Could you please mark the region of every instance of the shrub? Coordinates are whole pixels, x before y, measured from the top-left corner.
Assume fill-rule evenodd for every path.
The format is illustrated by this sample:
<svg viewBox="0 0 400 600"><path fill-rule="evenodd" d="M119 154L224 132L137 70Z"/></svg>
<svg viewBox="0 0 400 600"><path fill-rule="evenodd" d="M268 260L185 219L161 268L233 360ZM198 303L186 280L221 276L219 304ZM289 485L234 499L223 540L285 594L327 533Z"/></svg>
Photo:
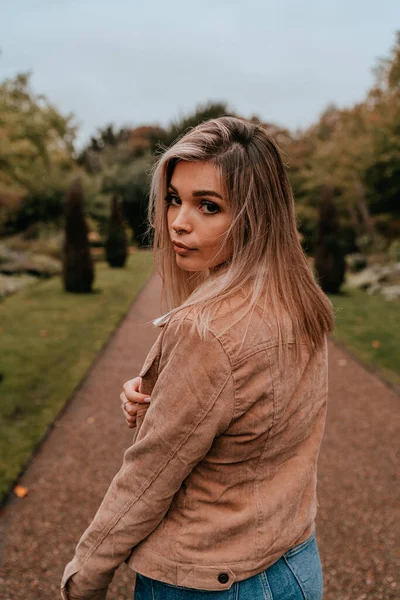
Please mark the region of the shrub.
<svg viewBox="0 0 400 600"><path fill-rule="evenodd" d="M106 260L111 267L124 267L127 257L128 249L123 217L119 200L118 195L114 194L112 198L111 211L109 221L107 238L105 247L106 255Z"/></svg>
<svg viewBox="0 0 400 600"><path fill-rule="evenodd" d="M84 197L80 179L76 178L72 183L66 195L65 212L65 236L63 250L63 272L64 290L76 293L87 293L92 291L92 285L94 278L94 266L90 251L88 239L88 230L84 214Z"/></svg>
<svg viewBox="0 0 400 600"><path fill-rule="evenodd" d="M322 190L315 253L315 261L314 265L320 285L324 292L334 294L338 292L344 280L346 266L345 259L344 245L341 239L341 232L337 216L337 213L333 198L333 188L329 185L325 185Z"/></svg>

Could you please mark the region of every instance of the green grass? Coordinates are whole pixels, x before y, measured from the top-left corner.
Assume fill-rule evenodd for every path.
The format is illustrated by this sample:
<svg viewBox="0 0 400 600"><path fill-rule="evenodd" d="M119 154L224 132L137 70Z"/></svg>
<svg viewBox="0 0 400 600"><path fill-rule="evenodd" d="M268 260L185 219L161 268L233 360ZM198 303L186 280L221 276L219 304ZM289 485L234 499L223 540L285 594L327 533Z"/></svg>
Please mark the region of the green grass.
<svg viewBox="0 0 400 600"><path fill-rule="evenodd" d="M152 267L151 252L137 251L130 255L127 265L124 269L112 269L104 262L95 263L96 275L93 294L72 294L63 292L61 279L57 277L29 286L0 303L0 371L3 378L0 387L0 501L13 482L74 389L83 377L99 351L116 327L150 274Z"/></svg>
<svg viewBox="0 0 400 600"><path fill-rule="evenodd" d="M400 352L399 348L400 330L400 306L398 302L387 301L379 295L369 295L361 290L350 290L345 287L342 294L329 296L335 308L336 327L331 338L343 344L356 356L368 365L379 370L386 379L396 386L400 386Z"/></svg>

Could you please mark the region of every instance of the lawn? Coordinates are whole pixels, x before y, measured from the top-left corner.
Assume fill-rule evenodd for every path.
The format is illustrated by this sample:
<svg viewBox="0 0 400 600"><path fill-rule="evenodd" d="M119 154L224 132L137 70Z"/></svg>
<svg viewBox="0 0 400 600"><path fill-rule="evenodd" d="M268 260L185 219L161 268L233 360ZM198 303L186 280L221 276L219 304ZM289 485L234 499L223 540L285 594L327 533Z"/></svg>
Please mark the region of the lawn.
<svg viewBox="0 0 400 600"><path fill-rule="evenodd" d="M400 332L400 306L398 302L387 301L378 295L370 295L361 290L350 290L344 287L342 294L329 296L335 308L336 327L331 338L342 343L356 356L367 364L380 370L383 376L394 385L400 386L400 350L399 346Z"/></svg>
<svg viewBox="0 0 400 600"><path fill-rule="evenodd" d="M63 292L60 278L56 277L30 286L0 302L0 396L0 500L2 499L52 422L88 369L95 357L124 315L150 274L152 267L151 252L138 250L132 253L125 269L111 269L105 262L97 262L93 294L72 294Z"/></svg>

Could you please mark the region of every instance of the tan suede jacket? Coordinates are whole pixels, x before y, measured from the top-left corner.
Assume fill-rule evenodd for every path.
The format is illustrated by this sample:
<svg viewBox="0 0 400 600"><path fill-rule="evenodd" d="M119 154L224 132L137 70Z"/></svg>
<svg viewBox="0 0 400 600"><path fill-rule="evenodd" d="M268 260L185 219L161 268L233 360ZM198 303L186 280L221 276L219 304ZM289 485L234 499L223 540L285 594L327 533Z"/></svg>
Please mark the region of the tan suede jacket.
<svg viewBox="0 0 400 600"><path fill-rule="evenodd" d="M257 309L226 332L222 331L229 321L241 317L247 301L240 294L222 304L213 320L212 330L205 341L190 333L192 322L187 314L182 328L176 336L177 316L164 327L150 350L139 374L142 378L141 392L151 395L151 403L139 407L133 445L125 451L122 467L113 480L92 522L80 539L73 560L66 566L61 585L62 599L104 600L115 570L124 561L136 572L170 584L204 590L227 590L234 583L263 571L290 549L305 540L314 531L317 508L317 462L326 419L328 383L327 339L321 349L309 355L304 343L301 361L294 361L294 339L289 337L289 363L283 375L278 371L278 332L275 324ZM285 326L291 336L291 320L287 318ZM241 341L247 326L247 336L241 348Z"/></svg>

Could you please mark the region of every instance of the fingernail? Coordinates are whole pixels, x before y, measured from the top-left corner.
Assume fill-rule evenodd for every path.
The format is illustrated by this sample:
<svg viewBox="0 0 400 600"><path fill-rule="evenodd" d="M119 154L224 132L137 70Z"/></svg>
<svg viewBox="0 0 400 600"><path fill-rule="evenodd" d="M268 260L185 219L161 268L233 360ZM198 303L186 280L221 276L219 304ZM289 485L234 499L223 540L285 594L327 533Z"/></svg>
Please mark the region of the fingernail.
<svg viewBox="0 0 400 600"><path fill-rule="evenodd" d="M149 403L151 400L151 398L149 397L145 398L144 397L144 402Z"/></svg>

